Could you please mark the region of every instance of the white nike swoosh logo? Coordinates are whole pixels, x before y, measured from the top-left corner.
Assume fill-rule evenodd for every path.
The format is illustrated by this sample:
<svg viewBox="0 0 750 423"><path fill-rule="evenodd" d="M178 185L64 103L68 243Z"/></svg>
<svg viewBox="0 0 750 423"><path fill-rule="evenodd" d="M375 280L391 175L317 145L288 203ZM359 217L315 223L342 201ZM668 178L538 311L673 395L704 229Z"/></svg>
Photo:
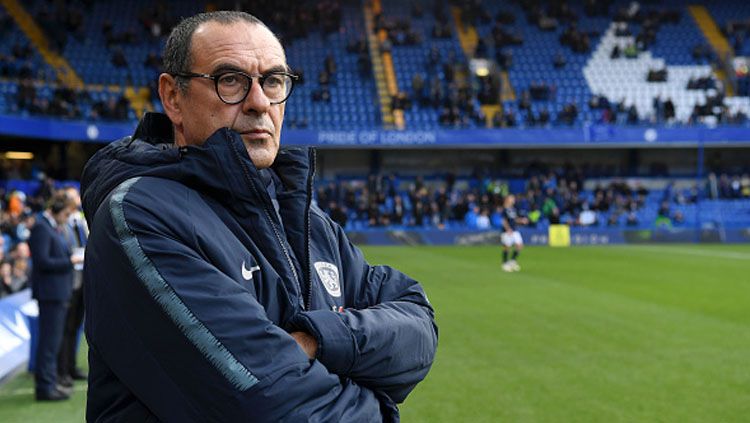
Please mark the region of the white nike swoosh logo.
<svg viewBox="0 0 750 423"><path fill-rule="evenodd" d="M248 269L247 268L245 262L246 261L243 261L242 266L242 277L246 280L252 280L253 276L253 272L261 270L259 266L250 267L252 268Z"/></svg>

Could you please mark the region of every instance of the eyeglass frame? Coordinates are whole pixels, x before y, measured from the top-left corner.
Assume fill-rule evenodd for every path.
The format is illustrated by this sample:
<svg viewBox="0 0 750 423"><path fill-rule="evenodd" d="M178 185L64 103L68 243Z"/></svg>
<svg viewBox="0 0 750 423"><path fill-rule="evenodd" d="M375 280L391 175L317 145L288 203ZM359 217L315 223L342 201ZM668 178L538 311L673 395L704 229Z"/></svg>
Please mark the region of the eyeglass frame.
<svg viewBox="0 0 750 423"><path fill-rule="evenodd" d="M230 105L234 105L242 103L246 99L255 81L256 77L264 94L263 83L267 77L274 75L282 75L290 77L291 83L291 87L286 97L280 101L269 101L271 105L281 104L287 101L294 89L295 81L299 80L299 76L285 71L274 71L264 74L251 75L245 72L236 70L228 70L213 75L209 74L196 73L192 72L186 72L170 73L173 77L192 78L203 78L213 80L216 94L223 103ZM218 84L221 77L229 73L240 74L250 79L250 83L243 97L239 100L235 102L227 102L220 94Z"/></svg>

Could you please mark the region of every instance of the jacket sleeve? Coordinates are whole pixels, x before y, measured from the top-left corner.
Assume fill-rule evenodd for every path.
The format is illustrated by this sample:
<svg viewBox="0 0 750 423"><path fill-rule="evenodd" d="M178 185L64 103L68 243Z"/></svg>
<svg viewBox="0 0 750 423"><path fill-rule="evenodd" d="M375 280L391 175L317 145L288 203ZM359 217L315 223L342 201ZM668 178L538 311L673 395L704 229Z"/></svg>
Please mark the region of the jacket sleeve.
<svg viewBox="0 0 750 423"><path fill-rule="evenodd" d="M122 383L162 421L218 421L225 422L260 421L380 421L396 410L375 392L347 379L331 373L318 361L310 360L289 334L268 319L263 308L250 292L218 270L187 245L193 223L180 221L171 216L159 216L143 204L160 200L123 194L121 186L99 210L92 229L86 266L87 335L92 347Z"/></svg>
<svg viewBox="0 0 750 423"><path fill-rule="evenodd" d="M383 393L397 403L403 402L407 395L426 375L433 361L437 345L438 333L433 310L422 288L415 280L388 266L369 266L359 249L350 242L342 229L325 217L333 231L340 251L342 266L342 275L347 307L342 313L325 310L304 311L294 319L296 324L315 336L319 343L318 360L334 373L350 378L358 383Z"/></svg>
<svg viewBox="0 0 750 423"><path fill-rule="evenodd" d="M51 233L40 226L44 223L37 223L32 229L30 234L29 243L30 250L34 268L43 272L63 272L72 269L73 265L69 257L51 257L50 252L52 240Z"/></svg>

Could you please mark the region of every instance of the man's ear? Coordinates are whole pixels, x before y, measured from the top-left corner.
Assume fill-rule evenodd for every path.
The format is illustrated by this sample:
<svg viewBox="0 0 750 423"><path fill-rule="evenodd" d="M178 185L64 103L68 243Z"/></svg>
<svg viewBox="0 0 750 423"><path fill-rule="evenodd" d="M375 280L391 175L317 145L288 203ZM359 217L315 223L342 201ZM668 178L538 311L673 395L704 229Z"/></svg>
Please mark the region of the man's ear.
<svg viewBox="0 0 750 423"><path fill-rule="evenodd" d="M180 126L182 121L180 88L178 86L175 77L166 73L162 73L159 78L158 92L165 112L175 126Z"/></svg>

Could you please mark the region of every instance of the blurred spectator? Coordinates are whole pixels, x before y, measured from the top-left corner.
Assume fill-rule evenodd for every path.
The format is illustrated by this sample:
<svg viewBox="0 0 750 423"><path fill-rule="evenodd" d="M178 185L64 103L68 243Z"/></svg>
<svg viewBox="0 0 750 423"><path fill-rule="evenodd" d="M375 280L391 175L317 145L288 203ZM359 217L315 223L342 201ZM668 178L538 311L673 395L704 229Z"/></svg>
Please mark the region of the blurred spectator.
<svg viewBox="0 0 750 423"><path fill-rule="evenodd" d="M122 68L126 68L128 65L123 49L120 47L116 47L112 54L112 63L115 67Z"/></svg>
<svg viewBox="0 0 750 423"><path fill-rule="evenodd" d="M11 50L14 59L18 61L22 61L30 58L32 54L32 50L28 44L21 44L17 42L13 46Z"/></svg>
<svg viewBox="0 0 750 423"><path fill-rule="evenodd" d="M672 225L670 209L669 205L669 201L662 201L658 211L656 219L654 223L656 227L663 227L670 228Z"/></svg>
<svg viewBox="0 0 750 423"><path fill-rule="evenodd" d="M582 226L589 226L597 224L597 217L595 212L589 208L587 201L583 206L583 210L580 213L578 217L578 224Z"/></svg>
<svg viewBox="0 0 750 423"><path fill-rule="evenodd" d="M412 98L421 106L425 106L427 101L427 97L425 95L425 84L424 79L420 73L415 73L412 78Z"/></svg>
<svg viewBox="0 0 750 423"><path fill-rule="evenodd" d="M558 121L559 121L567 125L572 125L575 121L577 117L578 113L577 106L573 103L569 103L564 106L562 111L558 115Z"/></svg>
<svg viewBox="0 0 750 423"><path fill-rule="evenodd" d="M144 62L144 66L149 67L155 70L160 70L162 65L162 63L161 56L158 54L150 51L147 57Z"/></svg>
<svg viewBox="0 0 750 423"><path fill-rule="evenodd" d="M637 47L636 46L636 45L631 43L626 46L623 52L625 57L629 59L633 59L637 58L639 52Z"/></svg>
<svg viewBox="0 0 750 423"><path fill-rule="evenodd" d="M392 96L391 103L392 109L397 110L406 110L411 108L411 101L405 92L399 91L396 95Z"/></svg>
<svg viewBox="0 0 750 423"><path fill-rule="evenodd" d="M555 69L561 69L565 67L567 63L566 59L562 53L558 52L555 56L553 60L553 65Z"/></svg>
<svg viewBox="0 0 750 423"><path fill-rule="evenodd" d="M649 69L647 76L647 82L667 82L667 71L666 67L661 69Z"/></svg>
<svg viewBox="0 0 750 423"><path fill-rule="evenodd" d="M638 112L635 106L631 105L627 113L627 123L630 125L635 125L639 123L639 119Z"/></svg>
<svg viewBox="0 0 750 423"><path fill-rule="evenodd" d="M616 59L620 58L621 54L621 51L619 45L615 45L611 52L610 57L612 59Z"/></svg>
<svg viewBox="0 0 750 423"><path fill-rule="evenodd" d="M480 212L476 219L476 228L482 230L489 229L491 226L489 214L488 210L484 207Z"/></svg>

